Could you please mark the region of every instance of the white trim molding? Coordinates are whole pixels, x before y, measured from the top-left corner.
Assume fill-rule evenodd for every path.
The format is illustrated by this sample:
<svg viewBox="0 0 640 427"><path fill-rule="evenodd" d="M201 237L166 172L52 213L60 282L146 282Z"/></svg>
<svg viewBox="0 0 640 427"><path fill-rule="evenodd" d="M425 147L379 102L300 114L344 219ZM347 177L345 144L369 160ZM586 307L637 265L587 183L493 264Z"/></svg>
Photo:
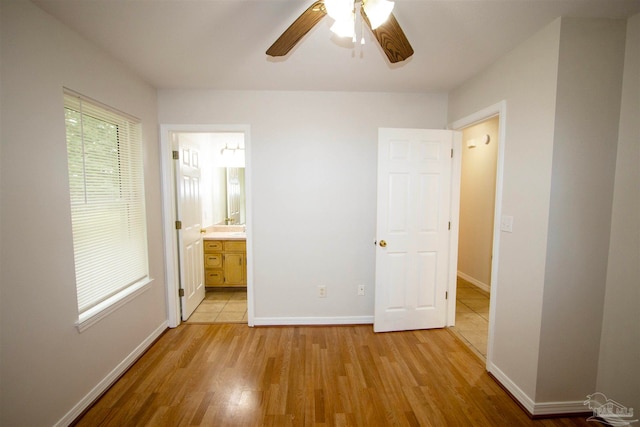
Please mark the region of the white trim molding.
<svg viewBox="0 0 640 427"><path fill-rule="evenodd" d="M535 417L543 418L546 416L567 415L588 414L586 415L593 413L585 405L583 400L578 401L554 402L548 402L534 403L534 410L532 414Z"/></svg>
<svg viewBox="0 0 640 427"><path fill-rule="evenodd" d="M69 425L88 408L97 399L117 381L146 351L163 332L167 330L168 326L166 321L164 321L108 374L86 395L68 412L53 426L58 427L63 427Z"/></svg>
<svg viewBox="0 0 640 427"><path fill-rule="evenodd" d="M482 290L490 293L490 287L489 285L478 280L469 275L458 270L457 272L457 276L466 281L481 289Z"/></svg>
<svg viewBox="0 0 640 427"><path fill-rule="evenodd" d="M503 372L493 364L487 365L487 370L500 384L529 414L533 414L533 410L535 409L535 402L521 389Z"/></svg>
<svg viewBox="0 0 640 427"><path fill-rule="evenodd" d="M489 320L489 329L487 347L486 365L488 371L493 362L493 351L496 309L496 305L498 290L499 251L500 249L500 229L495 225L500 223L500 219L502 214L502 199L504 172L504 159L505 147L508 142L506 138L507 110L507 103L505 99L470 115L455 121L449 125L449 129L460 130L491 118L497 116L499 117L498 133L498 152L496 176L494 219L493 242L491 272ZM448 293L452 294L451 289Z"/></svg>
<svg viewBox="0 0 640 427"><path fill-rule="evenodd" d="M326 325L347 325L370 324L374 323L374 316L344 316L340 317L254 317L254 326L273 326L296 325Z"/></svg>
<svg viewBox="0 0 640 427"><path fill-rule="evenodd" d="M543 402L536 402L532 399L521 389L503 372L493 364L487 366L487 370L493 377L519 404L528 414L531 417L537 417L542 418L563 415L568 415L589 414L590 410L585 406L583 401Z"/></svg>
<svg viewBox="0 0 640 427"><path fill-rule="evenodd" d="M253 327L254 307L253 282L252 214L251 182L252 184L250 129L250 125L226 125L206 124L202 125L176 124L160 124L160 146L162 189L162 202L166 282L167 314L168 326L172 328L177 327L181 322L180 299L178 295L179 285L179 268L177 238L175 230L176 210L176 193L172 154L173 147L172 134L182 132L202 132L209 133L232 132L243 132L245 137L245 166L246 222L247 280L247 307L248 325Z"/></svg>

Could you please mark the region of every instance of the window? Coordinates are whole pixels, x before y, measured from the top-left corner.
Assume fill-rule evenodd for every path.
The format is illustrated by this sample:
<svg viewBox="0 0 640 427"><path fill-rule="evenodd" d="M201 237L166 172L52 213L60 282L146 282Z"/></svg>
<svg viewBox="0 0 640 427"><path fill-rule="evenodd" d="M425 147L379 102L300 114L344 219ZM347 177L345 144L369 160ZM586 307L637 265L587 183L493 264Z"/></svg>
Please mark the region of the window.
<svg viewBox="0 0 640 427"><path fill-rule="evenodd" d="M69 91L65 91L64 98L70 196L79 320L78 325L81 331L146 288L149 283L148 269L142 152L140 121Z"/></svg>

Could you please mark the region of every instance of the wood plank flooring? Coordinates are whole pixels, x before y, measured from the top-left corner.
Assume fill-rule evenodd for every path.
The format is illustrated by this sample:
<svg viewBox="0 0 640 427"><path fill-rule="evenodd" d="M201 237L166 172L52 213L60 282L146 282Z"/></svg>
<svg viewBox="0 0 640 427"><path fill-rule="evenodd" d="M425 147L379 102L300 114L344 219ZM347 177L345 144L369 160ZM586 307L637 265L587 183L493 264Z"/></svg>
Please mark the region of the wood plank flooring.
<svg viewBox="0 0 640 427"><path fill-rule="evenodd" d="M374 334L371 325L314 327L306 326L250 328L241 324L184 325L166 332L124 376L77 422L78 426L413 426L594 426L581 417L532 421L485 371L479 359L447 329Z"/></svg>

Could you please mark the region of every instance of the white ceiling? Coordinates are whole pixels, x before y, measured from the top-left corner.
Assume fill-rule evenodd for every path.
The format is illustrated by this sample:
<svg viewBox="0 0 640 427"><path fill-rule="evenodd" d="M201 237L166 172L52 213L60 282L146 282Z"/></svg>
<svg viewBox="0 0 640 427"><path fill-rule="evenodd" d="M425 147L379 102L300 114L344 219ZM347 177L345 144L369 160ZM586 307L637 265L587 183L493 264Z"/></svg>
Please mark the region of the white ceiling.
<svg viewBox="0 0 640 427"><path fill-rule="evenodd" d="M311 90L413 92L450 90L486 67L558 16L626 18L640 12L640 0L396 0L394 13L416 52L409 60L391 66L367 28L364 47L332 37L329 27L332 20L327 16L283 59L273 59L264 52L290 24L311 4L311 0L31 0L36 4L134 70L155 87L166 88L248 90Z"/></svg>

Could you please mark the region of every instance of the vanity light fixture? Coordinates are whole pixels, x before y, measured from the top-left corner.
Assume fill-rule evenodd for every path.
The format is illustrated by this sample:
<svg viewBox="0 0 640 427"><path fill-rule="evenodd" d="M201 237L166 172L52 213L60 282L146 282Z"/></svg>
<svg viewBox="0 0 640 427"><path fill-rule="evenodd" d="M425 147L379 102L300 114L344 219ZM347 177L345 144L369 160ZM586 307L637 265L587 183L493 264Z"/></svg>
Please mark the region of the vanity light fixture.
<svg viewBox="0 0 640 427"><path fill-rule="evenodd" d="M225 148L224 146L220 151L221 155L225 155L225 153L230 152L232 153L230 154L235 154L236 151L244 151L244 147L237 146L232 148L229 148L228 144L225 144Z"/></svg>

